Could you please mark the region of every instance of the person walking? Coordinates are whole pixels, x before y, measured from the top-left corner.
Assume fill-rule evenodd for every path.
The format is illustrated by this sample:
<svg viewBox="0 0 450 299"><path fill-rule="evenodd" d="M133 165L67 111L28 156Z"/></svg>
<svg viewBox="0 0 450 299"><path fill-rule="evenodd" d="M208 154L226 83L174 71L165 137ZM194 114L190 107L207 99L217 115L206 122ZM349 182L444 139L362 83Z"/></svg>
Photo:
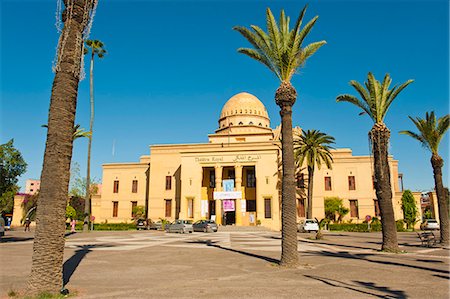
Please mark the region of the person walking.
<svg viewBox="0 0 450 299"><path fill-rule="evenodd" d="M75 232L76 220L74 219L72 219L71 224L71 232Z"/></svg>
<svg viewBox="0 0 450 299"><path fill-rule="evenodd" d="M30 228L30 226L31 222L29 218L26 218L25 223L24 222L25 226L24 232L25 231L31 231Z"/></svg>

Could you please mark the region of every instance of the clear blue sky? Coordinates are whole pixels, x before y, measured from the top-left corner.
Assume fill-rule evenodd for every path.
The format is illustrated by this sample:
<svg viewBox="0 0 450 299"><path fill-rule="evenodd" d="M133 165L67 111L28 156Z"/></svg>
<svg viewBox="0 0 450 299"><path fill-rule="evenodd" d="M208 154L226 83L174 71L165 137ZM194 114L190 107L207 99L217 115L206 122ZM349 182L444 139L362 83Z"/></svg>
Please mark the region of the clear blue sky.
<svg viewBox="0 0 450 299"><path fill-rule="evenodd" d="M278 18L281 7L295 20L306 2L297 1L100 1L90 38L103 40L109 53L103 60L96 63L95 76L96 111L92 158L92 175L101 180L103 162L137 162L140 156L149 153L149 144L194 143L207 141L207 134L214 133L222 106L234 94L244 91L254 94L267 106L273 128L280 123L280 118L274 100L274 94L279 82L264 66L236 52L236 48L249 46L246 40L231 28L236 25L255 24L265 28L265 8L270 7ZM318 129L336 137L337 147L351 148L356 155L369 155L367 132L373 126L368 116L358 116L359 110L348 103L335 103L336 95L355 92L347 83L353 79L363 83L371 70L380 81L389 72L396 84L411 79L415 80L394 102L385 120L392 133L390 153L399 161L399 169L404 175L404 186L413 190L430 190L434 185L429 153L410 137L397 134L401 130L415 130L407 115L424 117L425 111L434 110L439 117L449 112L449 1L310 1L305 20L320 16L306 43L324 39L328 43L315 54L292 80L299 96L294 108L293 123L305 129ZM41 127L47 120L53 74L51 68L58 36L55 26L56 1L23 1L1 0L1 144L12 138L28 164L28 170L19 181L22 189L27 178L40 178L47 130ZM76 122L87 128L89 124L89 82L86 78L80 84ZM87 140L76 140L72 159L80 164L81 172L85 176ZM444 179L448 187L449 139L448 133L441 145L440 153L445 160ZM115 140L115 156L111 151Z"/></svg>

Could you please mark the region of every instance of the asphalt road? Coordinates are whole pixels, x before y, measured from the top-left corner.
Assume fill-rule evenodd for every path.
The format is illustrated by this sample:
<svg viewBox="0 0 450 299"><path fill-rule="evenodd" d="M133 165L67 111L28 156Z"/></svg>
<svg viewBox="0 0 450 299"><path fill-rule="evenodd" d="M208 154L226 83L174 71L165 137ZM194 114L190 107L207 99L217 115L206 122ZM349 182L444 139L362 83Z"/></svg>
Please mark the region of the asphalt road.
<svg viewBox="0 0 450 299"><path fill-rule="evenodd" d="M393 254L380 252L381 233L326 233L323 241L312 240L313 234L298 234L300 267L293 269L287 269L277 266L280 255L280 233L261 231L226 231L214 233L173 234L151 231L129 231L125 232L106 232L76 233L66 237L64 276L66 287L77 298L300 298L449 298L449 248L431 247L422 247L416 233L399 233L399 245L407 253ZM32 250L33 232L9 231L0 246L1 261L0 288L0 297L5 298L10 290L19 291L24 290L30 270Z"/></svg>

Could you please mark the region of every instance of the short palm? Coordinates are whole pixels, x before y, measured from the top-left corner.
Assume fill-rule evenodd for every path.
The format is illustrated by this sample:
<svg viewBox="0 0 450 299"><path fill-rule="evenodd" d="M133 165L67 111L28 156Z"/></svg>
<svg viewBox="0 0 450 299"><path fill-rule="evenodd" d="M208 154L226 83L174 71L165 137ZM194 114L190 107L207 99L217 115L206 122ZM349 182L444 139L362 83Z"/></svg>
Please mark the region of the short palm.
<svg viewBox="0 0 450 299"><path fill-rule="evenodd" d="M308 130L304 131L294 139L294 151L296 163L301 167L305 162L308 170L308 197L307 218L313 218L312 212L313 182L314 171L316 164L319 170L324 163L331 170L333 160L331 150L334 148L330 145L335 143L335 138L317 130Z"/></svg>

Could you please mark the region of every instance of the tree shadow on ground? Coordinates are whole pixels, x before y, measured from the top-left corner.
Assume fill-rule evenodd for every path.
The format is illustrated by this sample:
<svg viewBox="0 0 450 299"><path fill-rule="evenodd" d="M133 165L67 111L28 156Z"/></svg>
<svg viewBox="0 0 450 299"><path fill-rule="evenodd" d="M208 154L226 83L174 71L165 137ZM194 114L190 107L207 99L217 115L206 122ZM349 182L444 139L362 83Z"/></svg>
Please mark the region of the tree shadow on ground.
<svg viewBox="0 0 450 299"><path fill-rule="evenodd" d="M352 284L345 282L336 280L323 277L308 275L303 275L306 277L320 281L330 286L339 288L343 288L363 294L368 295L375 297L382 298L405 298L407 297L404 291L398 290L392 290L386 287L382 286L378 286L372 282L352 281L356 284ZM382 295L378 294L370 291L372 290L377 291L384 293Z"/></svg>
<svg viewBox="0 0 450 299"><path fill-rule="evenodd" d="M252 253L240 250L224 247L221 246L213 243L211 240L206 240L201 243L207 244L205 245L213 247L220 249L232 252L241 254L243 255L252 257L264 260L265 261L276 264L278 264L281 262L277 259L276 259L269 257Z"/></svg>
<svg viewBox="0 0 450 299"><path fill-rule="evenodd" d="M7 234L1 238L0 242L3 243L22 242L34 240L34 231L33 234L31 236L23 237L8 235ZM65 235L65 237L67 237L73 234L76 234L73 232L66 232Z"/></svg>
<svg viewBox="0 0 450 299"><path fill-rule="evenodd" d="M414 265L398 262L382 260L373 260L368 258L368 256L376 256L373 254L366 254L362 253L352 254L348 252L343 251L339 252L323 251L319 251L317 252L311 252L310 255L318 255L337 258L344 258L356 260L363 260L372 263L387 265L393 266L397 266L411 268L428 271L435 272L443 274L450 274L450 271L446 270L436 269L425 267L417 265ZM382 257L382 255L377 255L378 257Z"/></svg>
<svg viewBox="0 0 450 299"><path fill-rule="evenodd" d="M22 237L8 236L6 235L2 237L1 238L0 242L3 243L7 243L20 242L29 241L34 239L34 237Z"/></svg>
<svg viewBox="0 0 450 299"><path fill-rule="evenodd" d="M355 249L361 249L368 250L379 251L379 249L371 247L366 247L354 245L349 245L334 243L329 242L325 242L322 240L300 240L299 243L303 243L316 244L328 245L337 247L341 247ZM373 242L366 242L369 243L375 243ZM381 246L381 242L379 245Z"/></svg>
<svg viewBox="0 0 450 299"><path fill-rule="evenodd" d="M69 282L71 277L85 256L95 248L106 247L112 247L115 245L84 245L80 246L76 246L79 247L71 257L64 262L63 267L63 284L64 286Z"/></svg>

